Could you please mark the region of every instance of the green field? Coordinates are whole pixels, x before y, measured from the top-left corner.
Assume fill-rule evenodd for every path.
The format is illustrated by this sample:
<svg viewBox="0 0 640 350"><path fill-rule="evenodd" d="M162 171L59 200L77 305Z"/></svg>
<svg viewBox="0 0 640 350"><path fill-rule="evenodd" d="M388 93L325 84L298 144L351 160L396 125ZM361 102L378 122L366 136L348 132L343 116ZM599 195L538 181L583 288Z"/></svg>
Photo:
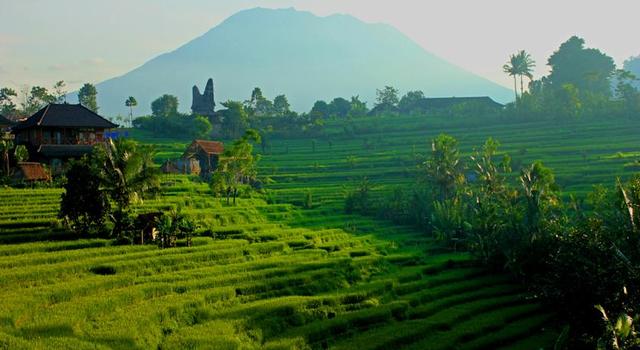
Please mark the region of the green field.
<svg viewBox="0 0 640 350"><path fill-rule="evenodd" d="M584 195L594 183L612 184L617 176L627 176L636 171L640 153L636 143L639 126L631 121L587 121L561 125L548 122L517 123L495 120L490 127L480 120L412 117L361 118L353 122L331 121L326 125L327 137L272 141L260 164L260 173L273 179L266 184L267 195L241 199L237 206L228 206L211 195L207 185L184 176L163 176L163 194L136 207L136 211L167 210L180 207L211 235L195 238L194 246L160 250L154 246L113 246L110 241L93 239L74 240L56 220L60 189L0 189L0 330L0 348L146 349L231 348L288 349L292 348L381 349L395 348L424 349L526 349L553 348L558 327L553 312L529 298L528 294L505 274L492 273L478 266L469 255L444 249L436 241L413 229L365 217L343 214L343 191L361 176L368 176L381 194L397 185L414 184L417 159L428 152L428 139L444 131L458 138L465 155L492 135L514 159L514 167L539 159L554 170L563 192ZM158 161L180 155L188 139L180 142L156 139L135 132L140 141L157 144ZM309 192L313 196L312 208L304 209L300 206Z"/></svg>

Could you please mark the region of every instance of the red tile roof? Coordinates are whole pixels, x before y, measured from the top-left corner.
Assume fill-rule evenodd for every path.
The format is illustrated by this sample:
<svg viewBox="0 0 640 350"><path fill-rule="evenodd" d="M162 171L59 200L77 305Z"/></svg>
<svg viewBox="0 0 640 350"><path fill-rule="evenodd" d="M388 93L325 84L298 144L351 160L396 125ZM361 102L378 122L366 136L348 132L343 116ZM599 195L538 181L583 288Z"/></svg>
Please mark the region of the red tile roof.
<svg viewBox="0 0 640 350"><path fill-rule="evenodd" d="M188 149L193 149L193 147L198 147L208 154L222 154L224 151L224 146L222 142L214 141L198 140L194 140Z"/></svg>
<svg viewBox="0 0 640 350"><path fill-rule="evenodd" d="M46 170L41 163L33 162L22 162L18 164L18 169L21 174L23 179L27 181L50 181L50 175Z"/></svg>

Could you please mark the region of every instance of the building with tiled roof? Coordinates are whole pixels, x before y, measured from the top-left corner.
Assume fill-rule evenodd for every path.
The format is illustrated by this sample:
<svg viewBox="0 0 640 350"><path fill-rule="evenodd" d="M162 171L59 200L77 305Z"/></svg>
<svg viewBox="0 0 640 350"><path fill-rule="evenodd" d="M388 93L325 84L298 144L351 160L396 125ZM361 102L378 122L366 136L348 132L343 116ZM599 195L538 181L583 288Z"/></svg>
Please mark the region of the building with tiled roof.
<svg viewBox="0 0 640 350"><path fill-rule="evenodd" d="M62 162L70 158L78 158L91 152L94 145L101 143L106 139L105 135L110 129L118 127L117 125L85 107L79 104L68 104L50 104L44 107L30 117L14 126L12 130L15 135L16 144L22 144L28 148L31 160L49 164L54 171L60 167Z"/></svg>
<svg viewBox="0 0 640 350"><path fill-rule="evenodd" d="M187 148L182 157L183 160L193 159L197 159L200 166L200 175L207 177L213 171L215 170L218 164L219 158L224 152L224 145L222 142L201 140L194 140Z"/></svg>

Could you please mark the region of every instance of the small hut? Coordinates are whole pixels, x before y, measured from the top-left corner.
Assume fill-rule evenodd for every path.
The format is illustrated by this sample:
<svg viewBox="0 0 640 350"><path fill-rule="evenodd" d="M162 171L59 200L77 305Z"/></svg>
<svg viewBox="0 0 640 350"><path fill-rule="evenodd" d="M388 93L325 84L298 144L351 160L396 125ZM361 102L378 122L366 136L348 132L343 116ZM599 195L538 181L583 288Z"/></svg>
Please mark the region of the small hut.
<svg viewBox="0 0 640 350"><path fill-rule="evenodd" d="M224 151L224 146L222 142L214 141L194 140L186 150L182 157L183 160L194 159L198 161L200 169L200 174L203 176L207 176L216 169L221 155Z"/></svg>
<svg viewBox="0 0 640 350"><path fill-rule="evenodd" d="M17 164L17 169L13 176L15 180L20 180L31 183L35 182L44 181L50 181L51 177L48 171L44 167L41 163L35 162L21 162Z"/></svg>
<svg viewBox="0 0 640 350"><path fill-rule="evenodd" d="M178 159L168 160L164 162L161 166L161 171L166 174L186 174L199 175L201 171L200 164L198 160L194 158L189 158L187 159Z"/></svg>

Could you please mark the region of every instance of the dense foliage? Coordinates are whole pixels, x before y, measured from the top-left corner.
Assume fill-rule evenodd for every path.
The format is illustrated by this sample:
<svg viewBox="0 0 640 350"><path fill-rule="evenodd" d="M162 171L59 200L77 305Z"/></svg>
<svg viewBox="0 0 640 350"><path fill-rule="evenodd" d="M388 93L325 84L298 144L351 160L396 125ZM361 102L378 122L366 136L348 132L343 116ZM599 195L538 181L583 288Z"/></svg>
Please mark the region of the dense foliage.
<svg viewBox="0 0 640 350"><path fill-rule="evenodd" d="M635 209L640 208L640 176L611 190L599 187L590 195L588 201L562 202L552 171L538 161L523 167L515 185L507 180L510 158L504 154L501 163L496 162L499 143L491 138L465 162L460 156L455 138L443 134L432 140L431 153L420 167L419 177L410 196L403 196L402 192L395 192L375 201L371 200L370 185L363 182L347 196L346 211L358 210L365 214L377 213L381 216L417 225L438 239L458 249L465 247L475 254L484 263L497 268L505 267L526 283L544 300L563 310L573 328L574 337L589 334L593 336L577 340L595 344L594 334L598 334L600 322L594 306L599 305L616 314L622 313L637 314L640 301L640 240L637 226L640 222L640 217Z"/></svg>
<svg viewBox="0 0 640 350"><path fill-rule="evenodd" d="M79 234L99 233L105 231L103 223L106 217L112 222L111 235L120 240L131 241L134 235L134 224L131 211L131 204L142 201L143 197L157 191L159 187L159 181L157 177L158 170L153 164L154 151L151 147L140 145L131 140L121 139L114 140L110 139L106 144L96 148L91 156L80 161L73 162L66 173L67 180L61 202L59 217L64 218L72 230Z"/></svg>
<svg viewBox="0 0 640 350"><path fill-rule="evenodd" d="M138 117L132 122L132 126L138 128L149 131L157 135L161 136L193 138L207 138L212 130L211 122L205 117L197 115L186 115L178 112L178 100L175 96L165 94L152 102L151 106L153 113L151 116ZM132 101L128 100L129 106L133 106Z"/></svg>

